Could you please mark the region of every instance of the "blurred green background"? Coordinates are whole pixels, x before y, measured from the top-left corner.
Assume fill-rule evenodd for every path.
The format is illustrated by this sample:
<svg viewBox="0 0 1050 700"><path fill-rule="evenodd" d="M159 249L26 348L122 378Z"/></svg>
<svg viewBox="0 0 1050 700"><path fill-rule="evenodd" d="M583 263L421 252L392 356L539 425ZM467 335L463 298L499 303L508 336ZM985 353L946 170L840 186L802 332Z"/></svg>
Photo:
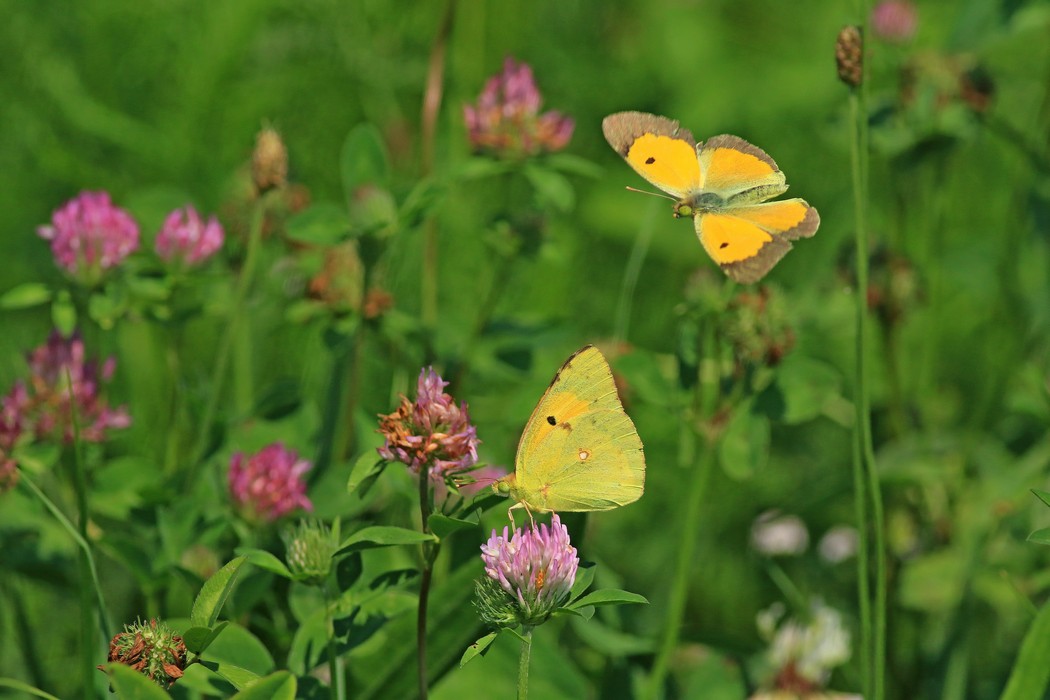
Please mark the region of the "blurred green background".
<svg viewBox="0 0 1050 700"><path fill-rule="evenodd" d="M439 181L471 155L461 113L509 55L532 66L545 103L577 120L569 152L598 164L597 177L573 176L570 211L548 215L539 249L515 262L478 353L490 355L455 387L479 426L485 461L510 466L521 425L559 363L585 342L608 341L615 336L626 267L639 236L652 236L633 295L624 339L643 353L625 361L629 410L646 445L649 482L639 504L588 519L584 550L625 588L647 595L653 605L620 613L617 623L637 639L653 638L662 626L685 475L676 463L678 426L666 395L688 279L699 269L716 272L687 222L672 220L669 203L623 190L645 185L601 138L601 119L612 111L643 110L679 119L699 139L732 132L766 149L787 175L791 191L820 209L822 225L814 239L801 241L768 277L796 342L773 389L755 399L768 421L744 442L749 464L717 472L707 497L683 640L683 668L704 678L703 644L736 661L760 650L754 615L783 596L749 543L753 519L770 508L801 515L811 533L808 553L778 563L800 589L856 616L853 563L827 565L814 552L816 540L834 525L852 522L849 423L854 334L847 91L835 75L834 38L841 26L859 20L853 3L755 1L470 2L457 3L448 44L433 176ZM1028 602L1045 598L1047 551L1023 540L1049 515L1027 490L1047 486L1050 298L1050 92L1050 2L964 0L918 3L918 33L902 44L869 37L873 283L888 302L873 301L875 436L886 492L891 554L891 669L898 697L996 697L1029 619ZM236 192L257 131L267 123L281 132L290 152L291 180L308 186L312 202L341 201L339 152L350 128L368 122L378 127L390 152L396 196L404 196L423 175L420 118L429 57L446 4L352 0L196 2L104 0L64 3L0 2L5 57L0 75L0 293L24 281L61 278L35 228L80 190L106 190L142 217L147 245L156 229L153 202L183 199L219 213ZM439 323L434 342L437 359L459 357L493 273L485 228L492 208L514 208L513 195L496 183L454 180L430 210L439 241ZM317 329L286 327L260 313L259 383L288 375L302 381L304 401L320 406L328 376L313 361L323 354ZM378 345L369 349L357 414L362 451L370 445L372 415L390 410L416 370L393 367ZM51 322L40 309L0 316L0 389L23 373L22 353L43 341ZM399 230L387 282L398 310L418 315L422 228ZM545 673L540 650L535 660L538 697L615 697L580 679L601 664L592 658ZM132 355L141 339L126 336L98 352L122 352L115 392L132 406L154 389ZM609 678L628 678L637 647L609 645ZM136 423L129 444L149 443L149 416ZM273 281L269 299L288 302L296 286ZM522 347L531 354L513 373L500 364ZM447 680L453 690L484 668L474 667ZM967 84L991 95L987 103L968 102ZM856 670L846 669L841 687L857 687ZM212 337L204 330L197 351L206 358ZM785 400L795 415L762 407Z"/></svg>

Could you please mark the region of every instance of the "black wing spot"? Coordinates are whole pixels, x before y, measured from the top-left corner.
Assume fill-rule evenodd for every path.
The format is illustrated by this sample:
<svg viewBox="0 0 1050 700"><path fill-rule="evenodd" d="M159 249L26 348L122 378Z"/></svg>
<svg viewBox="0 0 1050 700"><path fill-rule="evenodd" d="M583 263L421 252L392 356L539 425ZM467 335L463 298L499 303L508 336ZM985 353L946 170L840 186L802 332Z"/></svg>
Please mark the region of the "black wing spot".
<svg viewBox="0 0 1050 700"><path fill-rule="evenodd" d="M649 165L655 163L655 158L651 156L646 159L645 163Z"/></svg>
<svg viewBox="0 0 1050 700"><path fill-rule="evenodd" d="M722 242L719 247L721 250L729 246L728 242Z"/></svg>
<svg viewBox="0 0 1050 700"><path fill-rule="evenodd" d="M547 416L546 421L552 426L553 426L557 424L557 419L553 416Z"/></svg>

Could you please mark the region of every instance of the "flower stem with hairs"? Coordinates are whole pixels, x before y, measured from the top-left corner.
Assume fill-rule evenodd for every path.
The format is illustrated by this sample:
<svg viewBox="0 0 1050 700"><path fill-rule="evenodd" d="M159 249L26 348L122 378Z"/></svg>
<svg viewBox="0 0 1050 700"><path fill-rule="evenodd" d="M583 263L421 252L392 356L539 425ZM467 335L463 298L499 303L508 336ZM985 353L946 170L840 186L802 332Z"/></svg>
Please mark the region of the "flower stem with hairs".
<svg viewBox="0 0 1050 700"><path fill-rule="evenodd" d="M427 612L429 595L433 572L433 564L439 550L439 543L425 542L421 544L422 570L417 617L417 665L420 700L426 700L428 693L427 668L426 664L427 648ZM429 533L429 520L432 510L429 471L426 464L419 471L419 486L421 527L423 533Z"/></svg>
<svg viewBox="0 0 1050 700"><path fill-rule="evenodd" d="M526 700L528 695L528 681L531 651L533 627L528 626L524 626L521 636L521 648L519 658L519 662L517 692L517 700Z"/></svg>

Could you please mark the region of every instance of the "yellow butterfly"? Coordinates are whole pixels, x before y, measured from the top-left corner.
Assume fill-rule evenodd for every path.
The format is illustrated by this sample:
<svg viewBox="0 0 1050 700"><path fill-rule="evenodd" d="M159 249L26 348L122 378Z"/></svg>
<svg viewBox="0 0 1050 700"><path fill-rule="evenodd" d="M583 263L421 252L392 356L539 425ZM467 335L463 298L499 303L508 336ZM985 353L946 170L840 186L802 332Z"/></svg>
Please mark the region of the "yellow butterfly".
<svg viewBox="0 0 1050 700"><path fill-rule="evenodd" d="M787 191L786 179L772 158L759 148L738 137L730 135L715 136L704 143L697 143L690 132L679 127L679 122L660 116L638 112L620 112L603 119L603 132L610 145L644 178L676 199L674 216L693 216L696 231L707 253L735 281L747 284L759 281L791 248L791 240L813 236L821 221L817 210L801 199L764 202Z"/></svg>
<svg viewBox="0 0 1050 700"><path fill-rule="evenodd" d="M518 501L512 508L524 507L530 514L535 511L595 511L606 510L632 503L642 495L644 488L645 466L642 442L620 401L609 365L600 351L592 346L586 346L574 354L563 364L534 410L519 441L514 472L492 484L493 491Z"/></svg>

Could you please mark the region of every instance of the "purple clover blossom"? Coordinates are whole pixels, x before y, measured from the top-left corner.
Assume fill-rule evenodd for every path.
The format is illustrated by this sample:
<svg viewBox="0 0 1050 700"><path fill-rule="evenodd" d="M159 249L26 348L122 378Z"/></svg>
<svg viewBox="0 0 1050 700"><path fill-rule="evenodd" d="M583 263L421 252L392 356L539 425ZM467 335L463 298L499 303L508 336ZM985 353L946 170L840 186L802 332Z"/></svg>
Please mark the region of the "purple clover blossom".
<svg viewBox="0 0 1050 700"><path fill-rule="evenodd" d="M126 428L132 423L125 407L111 409L101 394L101 385L112 377L116 362L112 357L102 363L87 359L83 340L76 334L67 340L56 331L51 334L46 344L34 349L27 357L31 373L28 383L18 382L4 398L0 407L0 446L4 446L9 439L12 443L23 432L33 432L38 439L58 439L70 444L74 438L73 414L79 429L79 439L88 442L103 442L108 430Z"/></svg>
<svg viewBox="0 0 1050 700"><path fill-rule="evenodd" d="M132 217L124 210L113 205L108 192L82 192L53 213L51 225L38 227L38 235L51 242L51 248L56 264L81 281L90 284L98 282L106 271L116 266L139 247L139 227Z"/></svg>
<svg viewBox="0 0 1050 700"><path fill-rule="evenodd" d="M505 603L515 606L514 618L516 622L526 626L535 626L545 621L552 612L567 602L576 577L579 561L576 549L571 546L568 530L561 522L558 515L554 513L550 526L533 524L528 530L516 529L510 537L506 526L500 536L494 529L490 538L481 548L487 579L492 582L487 593L484 586L479 586L480 608L488 622L507 622L510 616L505 614L486 615L486 608L501 607L492 605L492 590L498 585L505 597Z"/></svg>
<svg viewBox="0 0 1050 700"><path fill-rule="evenodd" d="M306 484L302 477L313 465L279 442L267 446L254 455L247 456L243 453L237 453L232 457L228 474L229 489L234 502L241 513L248 519L254 521L272 522L298 508L311 511L313 507L306 495Z"/></svg>
<svg viewBox="0 0 1050 700"><path fill-rule="evenodd" d="M872 9L870 19L874 34L883 40L894 43L903 43L909 41L915 34L918 23L918 11L914 4L907 0L884 0Z"/></svg>
<svg viewBox="0 0 1050 700"><path fill-rule="evenodd" d="M441 480L474 467L478 459L476 429L470 422L468 408L465 402L459 405L443 390L448 384L431 367L421 371L417 385L417 397L415 403L402 396L402 403L394 413L380 416L380 432L386 439L384 445L378 449L380 456L389 461L402 462L417 472L426 464L431 479Z"/></svg>
<svg viewBox="0 0 1050 700"><path fill-rule="evenodd" d="M470 141L475 150L486 151L499 155L531 155L544 151L551 152L563 149L571 138L574 128L574 120L554 110L539 114L542 97L535 83L532 68L509 57L505 59L503 72L489 79L475 105L464 105L464 118Z"/></svg>
<svg viewBox="0 0 1050 700"><path fill-rule="evenodd" d="M169 213L155 239L155 251L164 262L196 265L206 261L222 247L225 237L223 229L214 214L205 222L195 208L187 206Z"/></svg>

